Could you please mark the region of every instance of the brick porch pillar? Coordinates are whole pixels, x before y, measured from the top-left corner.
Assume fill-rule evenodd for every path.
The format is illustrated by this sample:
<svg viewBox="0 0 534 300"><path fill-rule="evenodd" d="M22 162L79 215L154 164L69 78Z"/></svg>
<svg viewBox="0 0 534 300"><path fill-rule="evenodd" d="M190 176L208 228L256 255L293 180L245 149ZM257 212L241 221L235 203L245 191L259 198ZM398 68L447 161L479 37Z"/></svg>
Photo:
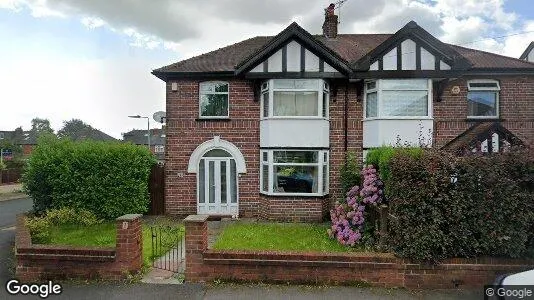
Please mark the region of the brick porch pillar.
<svg viewBox="0 0 534 300"><path fill-rule="evenodd" d="M142 249L143 244L142 237L141 214L127 214L116 219L117 232L116 245L116 261L119 273L130 272L135 273L140 271L143 262Z"/></svg>
<svg viewBox="0 0 534 300"><path fill-rule="evenodd" d="M190 215L184 220L185 228L185 251L186 255L185 258L186 262L185 279L188 282L204 282L205 280L203 272L203 254L206 249L207 251L208 241L208 230L207 223L208 215Z"/></svg>

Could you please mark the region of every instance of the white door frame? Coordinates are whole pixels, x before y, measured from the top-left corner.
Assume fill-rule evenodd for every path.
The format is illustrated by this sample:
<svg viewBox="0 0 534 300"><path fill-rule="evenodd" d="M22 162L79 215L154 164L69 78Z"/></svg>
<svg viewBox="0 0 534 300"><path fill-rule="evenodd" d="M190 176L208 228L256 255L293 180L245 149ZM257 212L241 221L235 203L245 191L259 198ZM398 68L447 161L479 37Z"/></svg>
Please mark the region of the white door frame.
<svg viewBox="0 0 534 300"><path fill-rule="evenodd" d="M224 215L238 215L239 197L239 186L237 170L235 170L236 192L236 202L232 204L232 186L231 161L234 159L230 157L203 157L200 162L204 161L204 203L200 203L200 174L197 173L197 214ZM221 167L224 162L226 171L225 173L226 185L225 204L222 200ZM213 182L210 182L210 169L209 164L213 162ZM214 188L213 195L214 193L213 203L210 202L211 188Z"/></svg>

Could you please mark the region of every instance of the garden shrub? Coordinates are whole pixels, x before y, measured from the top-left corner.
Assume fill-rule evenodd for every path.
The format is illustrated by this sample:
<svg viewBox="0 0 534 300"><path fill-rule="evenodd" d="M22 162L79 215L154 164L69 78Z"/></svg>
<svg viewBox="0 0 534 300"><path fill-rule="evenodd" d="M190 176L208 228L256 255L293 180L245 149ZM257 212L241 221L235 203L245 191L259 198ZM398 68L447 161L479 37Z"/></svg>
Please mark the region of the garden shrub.
<svg viewBox="0 0 534 300"><path fill-rule="evenodd" d="M71 208L61 208L59 209L50 209L40 216L34 216L26 218L26 224L30 232L33 243L42 244L49 243L51 238L51 226L70 225L92 226L103 222L99 220L94 213L83 209L76 210Z"/></svg>
<svg viewBox="0 0 534 300"><path fill-rule="evenodd" d="M27 226L31 236L32 243L37 244L46 244L50 242L51 236L51 226L50 222L47 218L43 217L29 217L31 218L26 218L25 222Z"/></svg>
<svg viewBox="0 0 534 300"><path fill-rule="evenodd" d="M402 152L414 157L420 157L423 151L423 149L419 147L401 147L384 146L376 148L370 149L365 159L365 163L368 165L373 165L378 169L381 180L385 183L386 189L386 194L388 190L387 188L391 176L390 165L391 160L396 153Z"/></svg>
<svg viewBox="0 0 534 300"><path fill-rule="evenodd" d="M332 227L328 231L329 236L338 240L343 245L353 246L362 241L366 241L372 237L374 229L373 224L369 222L364 223L366 219L371 213L368 207L375 207L383 201L383 185L378 176L376 169L372 166L367 166L360 172L364 179L361 190L358 186L353 186L346 194L346 198L337 202L330 213L332 223Z"/></svg>
<svg viewBox="0 0 534 300"><path fill-rule="evenodd" d="M103 222L97 218L95 214L90 211L82 209L77 210L70 208L65 207L58 209L52 209L47 211L45 216L49 221L53 225L77 225L90 226L101 223Z"/></svg>
<svg viewBox="0 0 534 300"><path fill-rule="evenodd" d="M390 163L391 176L388 193L390 208L390 245L398 255L416 260L435 261L451 257L499 256L520 257L526 255L529 242L532 238L532 230L534 223L534 208L532 188L532 174L534 163L531 153L525 152L495 154L488 156L455 157L443 151L427 150L418 158L401 151L395 154Z"/></svg>
<svg viewBox="0 0 534 300"><path fill-rule="evenodd" d="M360 176L361 169L361 165L358 161L356 154L351 151L347 153L346 159L340 169L340 181L342 190L342 194L345 195L352 187L360 184L361 177Z"/></svg>
<svg viewBox="0 0 534 300"><path fill-rule="evenodd" d="M30 156L26 170L23 176L23 185L25 192L33 198L35 213L42 213L48 209L68 207L78 210L84 209L92 212L100 219L111 220L128 213L143 213L147 211L149 202L148 183L151 168L155 161L154 157L147 148L134 145L115 142L100 142L90 141L76 142L66 139L58 139L54 137L45 136L40 139L37 146Z"/></svg>

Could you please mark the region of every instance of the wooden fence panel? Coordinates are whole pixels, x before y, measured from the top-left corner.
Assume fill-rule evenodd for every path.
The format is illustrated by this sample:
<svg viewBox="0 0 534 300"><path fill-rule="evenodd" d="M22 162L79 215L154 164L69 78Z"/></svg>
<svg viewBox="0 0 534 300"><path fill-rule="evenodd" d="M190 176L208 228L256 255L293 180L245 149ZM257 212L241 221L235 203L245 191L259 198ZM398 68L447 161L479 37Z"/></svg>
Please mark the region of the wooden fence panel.
<svg viewBox="0 0 534 300"><path fill-rule="evenodd" d="M149 180L150 205L148 215L161 215L165 214L165 202L164 192L165 182L165 170L164 165L157 164L153 166L151 172Z"/></svg>

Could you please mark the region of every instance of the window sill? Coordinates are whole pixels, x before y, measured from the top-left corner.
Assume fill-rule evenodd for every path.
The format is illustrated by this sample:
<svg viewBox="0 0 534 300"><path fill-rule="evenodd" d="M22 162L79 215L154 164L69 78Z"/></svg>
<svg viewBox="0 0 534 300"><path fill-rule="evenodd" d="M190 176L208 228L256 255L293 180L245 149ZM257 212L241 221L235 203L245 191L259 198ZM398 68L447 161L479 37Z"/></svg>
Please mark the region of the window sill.
<svg viewBox="0 0 534 300"><path fill-rule="evenodd" d="M325 194L303 193L302 194L298 193L276 193L270 194L262 192L261 191L259 195L274 198L325 198L329 197L329 193Z"/></svg>
<svg viewBox="0 0 534 300"><path fill-rule="evenodd" d="M221 122L228 122L232 120L229 118L196 118L195 121L200 121Z"/></svg>
<svg viewBox="0 0 534 300"><path fill-rule="evenodd" d="M433 117L373 117L371 118L364 118L363 121L367 121L384 120L433 120Z"/></svg>
<svg viewBox="0 0 534 300"><path fill-rule="evenodd" d="M329 121L329 118L320 117L308 116L294 116L292 117L263 117L259 119L262 120L322 120Z"/></svg>

